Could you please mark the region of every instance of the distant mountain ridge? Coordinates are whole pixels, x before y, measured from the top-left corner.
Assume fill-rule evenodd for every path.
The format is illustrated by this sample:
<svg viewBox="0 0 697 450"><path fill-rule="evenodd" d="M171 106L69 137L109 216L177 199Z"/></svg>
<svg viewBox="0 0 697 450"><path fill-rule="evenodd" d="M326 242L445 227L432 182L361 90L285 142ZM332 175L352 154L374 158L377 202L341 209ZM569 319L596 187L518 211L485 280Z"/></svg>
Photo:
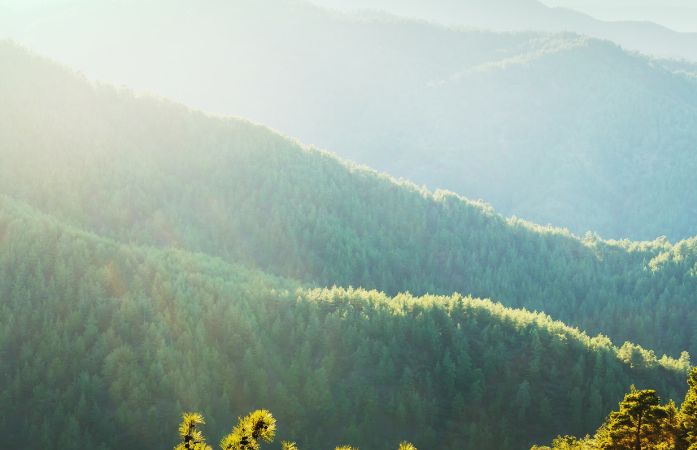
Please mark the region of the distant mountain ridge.
<svg viewBox="0 0 697 450"><path fill-rule="evenodd" d="M264 124L346 158L435 189L443 188L490 203L504 215L566 227L579 236L590 230L605 237L650 240L663 235L675 240L697 235L697 191L692 175L697 168L697 80L693 64L651 59L621 50L617 45L573 34L503 33L457 30L391 17L373 18L341 15L299 2L237 0L230 2L208 0L198 5L194 21L187 1L158 2L154 0L134 6L104 7L96 3L34 19L36 24L16 33L17 39L94 77L155 92L210 112L239 115Z"/></svg>
<svg viewBox="0 0 697 450"><path fill-rule="evenodd" d="M697 32L678 32L661 25L646 21L602 21L580 12L566 8L547 6L536 0L497 0L493 1L471 0L438 0L434 1L418 0L310 0L317 4L347 10L363 9L382 10L408 17L414 17L451 25L503 31L526 31L573 32L597 38L610 40L627 49L665 58L679 58L697 62Z"/></svg>
<svg viewBox="0 0 697 450"><path fill-rule="evenodd" d="M305 146L245 120L209 116L170 102L94 82L4 41L0 45L0 337L0 431L4 445L19 448L101 450L171 448L180 412L196 408L211 418L206 429L220 435L232 417L255 407L271 408L285 427L278 433L296 439L303 448L326 448L337 441L383 450L403 438L429 449L516 450L559 433L581 434L593 430L631 384L655 387L670 398L682 396L690 351L696 351L694 293L697 286L697 237L673 245L664 239L651 242L612 242L590 235L581 240L564 231L499 216L488 205L445 192L431 192ZM571 327L540 313L503 307L505 303L568 318ZM610 335L591 338L576 327ZM504 304L472 298L466 292L499 300ZM654 347L654 351L625 341L626 337Z"/></svg>
<svg viewBox="0 0 697 450"><path fill-rule="evenodd" d="M541 0L547 5L553 7L564 7L584 12L596 18L607 21L650 21L678 31L687 32L697 31L697 6L690 0L575 0Z"/></svg>

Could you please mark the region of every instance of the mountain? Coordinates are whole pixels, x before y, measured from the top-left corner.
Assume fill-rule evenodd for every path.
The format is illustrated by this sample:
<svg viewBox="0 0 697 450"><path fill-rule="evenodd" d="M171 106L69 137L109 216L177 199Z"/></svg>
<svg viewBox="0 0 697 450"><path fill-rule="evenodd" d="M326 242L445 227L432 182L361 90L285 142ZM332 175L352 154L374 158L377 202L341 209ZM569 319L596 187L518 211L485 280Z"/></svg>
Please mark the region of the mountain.
<svg viewBox="0 0 697 450"><path fill-rule="evenodd" d="M330 154L303 146L261 127L239 119L214 118L162 100L140 97L105 85L92 86L75 74L9 44L0 45L0 70L5 76L0 92L3 107L0 113L0 192L78 228L125 243L200 252L315 285L361 286L394 295L400 292L449 294L456 292L495 299L509 306L542 311L592 334L604 333L616 342L631 341L677 357L684 349L696 354L694 294L697 284L697 237L674 244L662 238L651 242L605 241L590 233L581 240L565 231L501 217L488 206L444 191L431 192L340 160Z"/></svg>
<svg viewBox="0 0 697 450"><path fill-rule="evenodd" d="M626 52L612 44L571 34L499 33L449 29L422 22L394 18L348 16L299 3L276 0L226 2L211 0L198 4L194 21L190 3L184 1L160 2L153 0L137 3L96 2L58 10L26 21L17 20L8 34L95 77L155 92L210 112L240 115L339 154L343 157L433 188L442 188L489 202L504 215L566 227L579 236L591 229L605 237L650 240L663 235L675 240L697 235L697 190L692 180L697 164L693 143L697 140L697 71L691 63L657 60Z"/></svg>
<svg viewBox="0 0 697 450"><path fill-rule="evenodd" d="M96 84L12 44L0 43L0 275L0 396L2 445L17 448L151 449L173 445L178 413L194 408L206 414L211 435L221 435L235 415L257 407L271 408L285 427L278 432L311 449L342 442L382 450L405 438L424 448L516 449L564 433L580 434L595 429L629 384L654 387L669 397L681 397L688 356L673 360L631 343L616 346L605 336L591 337L550 317L451 292L490 292L508 304L549 307L592 327L607 326L615 335L630 334L663 348L687 348L694 316L695 242L606 242L590 235L584 242L563 231L500 217L487 206L444 192L433 193L312 149L244 120L208 116L161 99L135 96L127 90ZM350 285L392 291L390 295ZM422 296L395 293L409 289Z"/></svg>
<svg viewBox="0 0 697 450"><path fill-rule="evenodd" d="M697 6L690 0L613 0L609 1L597 0L546 0L545 5L570 8L585 12L597 18L605 20L615 20L650 21L658 23L678 31L692 32L697 31Z"/></svg>
<svg viewBox="0 0 697 450"><path fill-rule="evenodd" d="M382 450L407 437L422 448L454 449L466 446L484 449L515 449L562 432L582 433L594 429L630 383L657 387L666 395L683 395L684 362L655 359L650 352L637 348L635 356L613 346L605 337L592 338L540 314L508 309L488 301L459 296L414 298L406 293L391 299L381 293L350 289L313 289L201 254L123 244L66 225L19 202L0 195L0 398L2 444L8 448L77 449L145 449L173 447L179 413L194 408L206 413L210 435L222 435L240 412L258 407L270 408L279 419L281 438L295 438L302 448L326 448L341 441Z"/></svg>
<svg viewBox="0 0 697 450"><path fill-rule="evenodd" d="M661 25L648 21L631 21L627 20L607 21L599 20L576 10L560 7L551 7L535 0L439 0L435 1L415 0L311 0L316 4L348 11L359 9L382 10L407 17L412 17L452 25L502 31L527 31L572 32L614 42L629 50L637 51L659 57L683 59L697 61L697 32L678 32Z"/></svg>

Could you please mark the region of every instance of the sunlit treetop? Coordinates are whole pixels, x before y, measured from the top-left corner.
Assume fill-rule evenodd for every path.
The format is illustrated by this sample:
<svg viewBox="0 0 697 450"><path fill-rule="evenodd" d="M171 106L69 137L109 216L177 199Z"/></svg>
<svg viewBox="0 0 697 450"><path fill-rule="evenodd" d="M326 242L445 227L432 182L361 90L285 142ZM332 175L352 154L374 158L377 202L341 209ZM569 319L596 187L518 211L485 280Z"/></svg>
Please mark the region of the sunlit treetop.
<svg viewBox="0 0 697 450"><path fill-rule="evenodd" d="M203 416L199 413L187 412L183 414L182 421L179 427L179 434L182 441L175 448L175 450L213 450L210 446L205 443L205 439L202 432L199 427L205 423Z"/></svg>
<svg viewBox="0 0 697 450"><path fill-rule="evenodd" d="M232 433L224 437L220 443L221 448L225 450L256 450L260 448L260 441L269 443L274 440L276 429L276 420L268 410L257 410L240 419L238 423L233 429Z"/></svg>

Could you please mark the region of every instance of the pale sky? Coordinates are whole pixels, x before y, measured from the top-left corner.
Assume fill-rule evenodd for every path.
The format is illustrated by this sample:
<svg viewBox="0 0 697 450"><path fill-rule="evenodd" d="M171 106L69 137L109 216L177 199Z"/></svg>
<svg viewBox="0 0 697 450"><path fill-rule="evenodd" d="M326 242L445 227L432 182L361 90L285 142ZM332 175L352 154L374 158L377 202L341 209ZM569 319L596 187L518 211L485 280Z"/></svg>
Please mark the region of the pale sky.
<svg viewBox="0 0 697 450"><path fill-rule="evenodd" d="M14 9L28 9L36 7L45 6L51 6L71 3L75 3L75 0L0 0L0 7L8 7Z"/></svg>
<svg viewBox="0 0 697 450"><path fill-rule="evenodd" d="M549 6L555 6L571 8L588 14L599 19L612 21L627 20L652 21L677 31L692 32L697 32L697 0L539 0ZM25 10L40 7L54 7L81 1L79 0L0 0L0 8L9 8L15 10Z"/></svg>

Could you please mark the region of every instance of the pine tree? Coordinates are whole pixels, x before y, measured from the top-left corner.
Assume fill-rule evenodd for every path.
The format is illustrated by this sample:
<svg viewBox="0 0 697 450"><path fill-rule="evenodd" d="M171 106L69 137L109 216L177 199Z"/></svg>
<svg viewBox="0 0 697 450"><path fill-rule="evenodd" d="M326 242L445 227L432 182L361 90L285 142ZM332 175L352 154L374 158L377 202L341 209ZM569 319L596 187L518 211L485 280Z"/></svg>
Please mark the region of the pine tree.
<svg viewBox="0 0 697 450"><path fill-rule="evenodd" d="M175 447L175 450L212 450L212 448L205 443L205 439L201 431L198 427L205 423L202 415L198 413L187 412L183 414L183 418L179 428L179 432L182 442Z"/></svg>
<svg viewBox="0 0 697 450"><path fill-rule="evenodd" d="M690 449L697 449L697 368L693 368L688 378L688 390L681 408L682 427L686 435L686 440L690 447Z"/></svg>
<svg viewBox="0 0 697 450"><path fill-rule="evenodd" d="M417 450L417 448L412 444L408 442L404 441L405 442L401 442L398 448L398 450Z"/></svg>
<svg viewBox="0 0 697 450"><path fill-rule="evenodd" d="M608 436L601 444L601 449L616 450L640 450L649 448L650 442L656 442L660 437L664 421L668 416L666 408L661 406L655 390L636 390L633 385L630 393L626 394L620 405L620 410L611 413L607 424Z"/></svg>
<svg viewBox="0 0 697 450"><path fill-rule="evenodd" d="M667 414L661 427L660 444L661 445L656 448L674 450L685 450L688 448L685 438L685 432L681 423L681 415L672 399L664 408Z"/></svg>
<svg viewBox="0 0 697 450"><path fill-rule="evenodd" d="M275 437L276 429L276 420L268 410L257 410L240 419L230 434L221 439L220 446L222 450L260 450L260 441L271 443ZM183 419L179 428L179 432L182 442L177 445L174 450L213 450L206 443L202 432L198 427L205 423L203 416L198 413L188 412L183 414ZM281 450L300 450L295 442L285 441L281 443ZM398 450L418 450L413 444L404 441L399 444ZM357 448L346 445L335 447L335 450L358 450Z"/></svg>
<svg viewBox="0 0 697 450"><path fill-rule="evenodd" d="M220 443L220 447L224 450L258 450L260 446L259 441L270 443L274 440L276 429L276 420L268 410L257 410L238 420L238 424L233 428L232 432L223 438Z"/></svg>

